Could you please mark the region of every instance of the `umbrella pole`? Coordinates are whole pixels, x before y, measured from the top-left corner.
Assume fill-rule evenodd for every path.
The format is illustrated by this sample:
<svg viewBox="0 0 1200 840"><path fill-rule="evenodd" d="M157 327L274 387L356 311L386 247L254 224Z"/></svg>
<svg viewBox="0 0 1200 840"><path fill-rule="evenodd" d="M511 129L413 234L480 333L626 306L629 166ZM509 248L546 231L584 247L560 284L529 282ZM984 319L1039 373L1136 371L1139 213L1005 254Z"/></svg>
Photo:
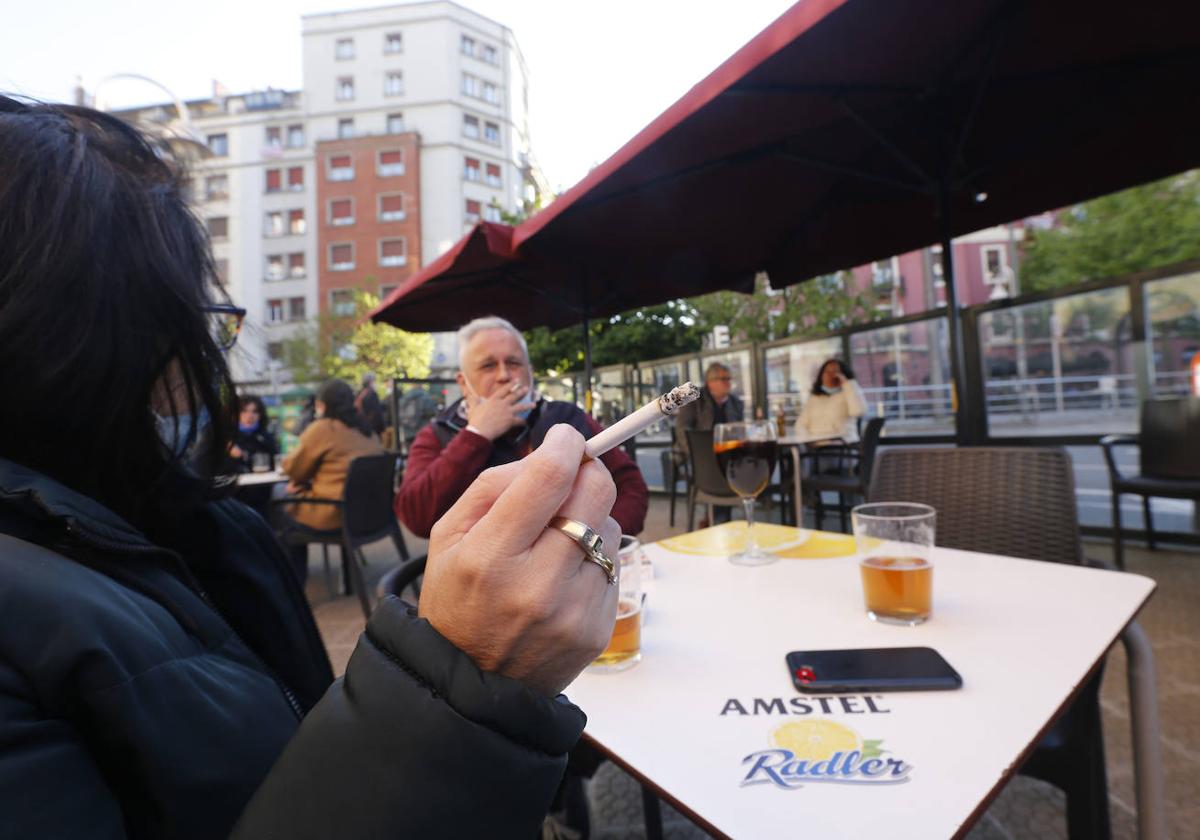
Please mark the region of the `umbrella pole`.
<svg viewBox="0 0 1200 840"><path fill-rule="evenodd" d="M976 442L970 401L967 397L964 377L966 369L961 317L956 288L952 247L952 224L948 184L944 178L939 185L938 200L942 268L946 292L947 317L952 389L951 401L956 420L957 440L959 445L969 445Z"/></svg>

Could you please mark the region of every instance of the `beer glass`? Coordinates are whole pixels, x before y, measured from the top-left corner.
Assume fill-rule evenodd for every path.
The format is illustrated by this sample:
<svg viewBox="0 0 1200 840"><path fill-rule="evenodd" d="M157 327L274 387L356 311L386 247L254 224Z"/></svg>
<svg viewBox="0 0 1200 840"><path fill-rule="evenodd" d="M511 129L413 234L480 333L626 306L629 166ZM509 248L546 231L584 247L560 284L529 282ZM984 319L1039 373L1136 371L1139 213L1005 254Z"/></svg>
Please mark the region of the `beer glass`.
<svg viewBox="0 0 1200 840"><path fill-rule="evenodd" d="M251 460L252 472L258 473L269 472L272 466L272 456L268 453L259 452L251 454Z"/></svg>
<svg viewBox="0 0 1200 840"><path fill-rule="evenodd" d="M640 541L631 536L622 535L616 562L619 566L619 602L616 620L608 646L589 668L591 672L606 673L622 671L635 665L641 658L640 648L642 616L641 568L643 551Z"/></svg>
<svg viewBox="0 0 1200 840"><path fill-rule="evenodd" d="M724 423L714 425L714 451L719 465L732 491L742 499L747 523L745 550L729 557L730 562L739 565L755 566L773 563L778 557L757 547L754 536L754 516L755 500L766 487L775 468L777 457L776 423L771 420Z"/></svg>
<svg viewBox="0 0 1200 840"><path fill-rule="evenodd" d="M853 529L856 541L866 609L870 619L884 623L914 626L927 620L931 613L933 567L931 554L935 537L936 513L931 506L915 503L886 502L860 505L852 510Z"/></svg>

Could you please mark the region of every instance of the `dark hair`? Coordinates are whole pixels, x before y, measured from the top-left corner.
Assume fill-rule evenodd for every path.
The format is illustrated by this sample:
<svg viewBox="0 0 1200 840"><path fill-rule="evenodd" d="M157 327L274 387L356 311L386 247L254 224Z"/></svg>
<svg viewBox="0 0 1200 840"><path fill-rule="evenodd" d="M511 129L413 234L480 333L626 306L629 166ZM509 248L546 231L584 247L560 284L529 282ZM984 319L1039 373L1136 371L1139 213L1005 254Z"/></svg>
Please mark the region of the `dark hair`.
<svg viewBox="0 0 1200 840"><path fill-rule="evenodd" d="M339 379L325 381L318 389L315 399L325 404L324 417L337 420L371 438L373 433L356 409L354 392L350 385Z"/></svg>
<svg viewBox="0 0 1200 840"><path fill-rule="evenodd" d="M238 421L240 427L240 412L248 406L252 405L256 408L259 418L258 423L253 432L266 431L269 419L265 405L261 397L254 395L247 395L242 397L239 402L239 416Z"/></svg>
<svg viewBox="0 0 1200 840"><path fill-rule="evenodd" d="M826 393L822 385L822 379L823 373L826 367L831 364L836 364L839 368L841 373L846 380L853 380L856 378L852 370L846 362L839 358L829 358L818 368L814 382L811 391L812 395L825 395Z"/></svg>
<svg viewBox="0 0 1200 840"><path fill-rule="evenodd" d="M232 383L205 311L217 282L206 233L185 202L180 172L169 153L116 117L83 107L20 102L0 95L0 360L0 455L47 474L142 526L168 511L186 509L213 490L232 426ZM170 451L159 435L153 406L165 418L209 413L212 423L206 444L183 456ZM197 442L196 422L188 427L187 445Z"/></svg>

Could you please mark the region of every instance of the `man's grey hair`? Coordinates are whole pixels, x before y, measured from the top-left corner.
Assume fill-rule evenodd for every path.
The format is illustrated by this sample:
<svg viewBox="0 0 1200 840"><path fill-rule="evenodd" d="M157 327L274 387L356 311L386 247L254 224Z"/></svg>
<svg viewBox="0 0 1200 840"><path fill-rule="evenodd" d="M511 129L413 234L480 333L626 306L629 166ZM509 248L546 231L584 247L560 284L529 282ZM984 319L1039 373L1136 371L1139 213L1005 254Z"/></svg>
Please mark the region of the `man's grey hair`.
<svg viewBox="0 0 1200 840"><path fill-rule="evenodd" d="M457 333L459 360L459 369L465 371L466 366L465 359L466 348L470 341L477 333L488 330L499 329L507 331L517 339L527 363L530 361L526 342L521 332L506 319L496 316L484 316L471 321L459 329Z"/></svg>
<svg viewBox="0 0 1200 840"><path fill-rule="evenodd" d="M720 373L731 375L732 373L731 368L727 365L718 361L714 361L708 365L705 371L705 381L713 378L715 374Z"/></svg>
<svg viewBox="0 0 1200 840"><path fill-rule="evenodd" d="M368 371L362 376L362 387L367 387L374 384L376 380L376 376L374 372Z"/></svg>

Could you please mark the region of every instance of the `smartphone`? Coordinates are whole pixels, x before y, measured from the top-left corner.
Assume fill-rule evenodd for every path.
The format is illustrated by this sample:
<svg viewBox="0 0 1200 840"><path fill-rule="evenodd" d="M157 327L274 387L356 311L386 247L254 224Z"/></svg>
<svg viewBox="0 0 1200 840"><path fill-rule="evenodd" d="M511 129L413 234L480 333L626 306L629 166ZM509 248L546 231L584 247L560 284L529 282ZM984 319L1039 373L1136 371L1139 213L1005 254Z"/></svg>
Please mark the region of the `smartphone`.
<svg viewBox="0 0 1200 840"><path fill-rule="evenodd" d="M929 647L906 647L898 648L856 649L789 652L786 657L788 669L797 690L806 693L854 693L900 691L942 690L962 688L962 678L938 652Z"/></svg>

